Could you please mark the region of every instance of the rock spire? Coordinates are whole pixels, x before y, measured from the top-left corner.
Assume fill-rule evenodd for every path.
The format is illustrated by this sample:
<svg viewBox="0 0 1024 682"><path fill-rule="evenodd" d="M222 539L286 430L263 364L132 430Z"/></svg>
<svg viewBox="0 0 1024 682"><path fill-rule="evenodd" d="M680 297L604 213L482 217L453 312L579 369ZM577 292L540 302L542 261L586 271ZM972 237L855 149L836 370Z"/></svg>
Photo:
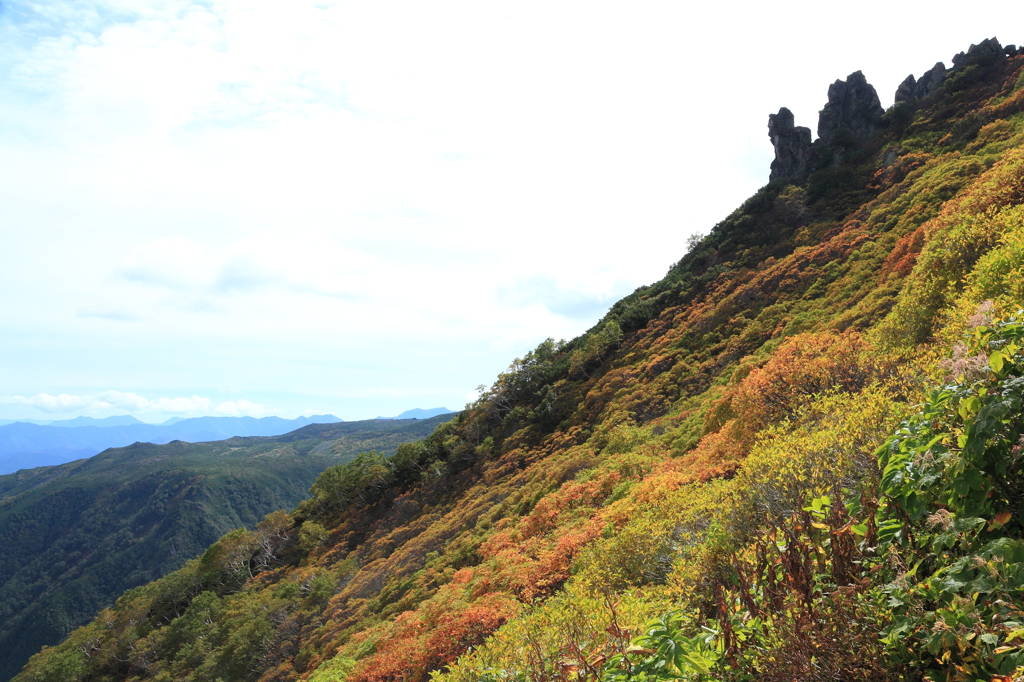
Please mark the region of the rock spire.
<svg viewBox="0 0 1024 682"><path fill-rule="evenodd" d="M815 168L816 164L828 159L833 166L842 163L844 149L856 144L856 140L870 137L882 124L883 111L875 88L868 83L861 71L856 71L843 80L837 80L828 88L828 101L820 112L817 129L818 141L812 142L809 128L795 126L793 113L783 106L777 114L769 115L768 130L775 154L770 173L770 181L778 179L799 179ZM938 62L918 79L912 73L899 85L894 98L895 103L912 102L931 96L947 77L973 65L985 68L1002 60L1024 55L1024 47L1019 48L1013 45L1002 46L994 36L953 57L953 66L947 69L943 62Z"/></svg>
<svg viewBox="0 0 1024 682"><path fill-rule="evenodd" d="M837 133L841 130L849 130L854 137L868 137L878 126L879 120L884 112L874 87L869 84L860 70L848 76L847 81L837 80L829 87L827 103L819 113L818 136L825 145L832 146L836 141Z"/></svg>
<svg viewBox="0 0 1024 682"><path fill-rule="evenodd" d="M798 178L806 174L809 168L813 153L810 128L794 125L794 116L788 108L782 107L777 114L769 115L768 131L775 153L775 159L771 165L770 181L780 178Z"/></svg>
<svg viewBox="0 0 1024 682"><path fill-rule="evenodd" d="M770 181L778 179L797 179L806 175L815 166L818 145L833 146L847 143L850 137L861 138L869 136L878 126L883 112L876 91L866 80L861 72L857 71L849 76L846 81L838 80L829 87L828 101L819 114L818 130L819 142L812 144L812 134L810 128L794 125L794 116L788 108L782 107L778 113L769 115L768 131L775 153L775 158L771 165Z"/></svg>

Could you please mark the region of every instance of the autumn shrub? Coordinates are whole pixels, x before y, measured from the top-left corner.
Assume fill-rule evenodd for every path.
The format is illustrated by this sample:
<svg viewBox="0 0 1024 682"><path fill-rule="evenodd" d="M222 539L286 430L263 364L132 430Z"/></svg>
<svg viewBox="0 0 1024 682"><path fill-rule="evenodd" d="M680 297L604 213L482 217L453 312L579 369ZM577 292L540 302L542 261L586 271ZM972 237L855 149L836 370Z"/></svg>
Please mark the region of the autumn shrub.
<svg viewBox="0 0 1024 682"><path fill-rule="evenodd" d="M606 660L626 649L634 636L642 631L644 624L667 606L667 602L638 599L630 595L594 595L570 585L566 590L543 603L525 610L523 614L500 629L480 647L465 654L449 669L433 677L439 682L466 682L520 680L531 682L575 682L598 677Z"/></svg>
<svg viewBox="0 0 1024 682"><path fill-rule="evenodd" d="M944 206L940 214L926 225L927 244L922 251L898 301L884 322L873 332L873 336L889 346L905 348L928 340L936 332L939 311L951 304L962 291L965 281L983 255L992 251L1004 234L1019 230L1021 217L1017 207L1024 202L1024 154L1018 148L1010 151L957 198Z"/></svg>
<svg viewBox="0 0 1024 682"><path fill-rule="evenodd" d="M783 342L764 365L752 370L706 412L705 423L706 434L686 459L689 468L704 471L706 475L721 475L731 473L750 451L757 433L770 424L778 424L795 415L817 396L835 393L854 393L865 387L869 382L885 379L896 371L893 361L872 347L858 334L851 332L840 334L826 332L796 335Z"/></svg>
<svg viewBox="0 0 1024 682"><path fill-rule="evenodd" d="M964 291L957 308L974 315L973 308L986 300L992 300L1006 312L1011 312L1014 304L1024 299L1024 204L998 210L992 219L1001 236L997 245L979 258L966 280ZM956 323L962 326L966 316L959 316L951 326L955 328Z"/></svg>
<svg viewBox="0 0 1024 682"><path fill-rule="evenodd" d="M892 382L887 385L875 384L856 394L827 394L810 404L794 418L769 427L759 434L757 443L737 473L735 481L739 502L729 522L738 538L745 538L768 524L778 524L801 510L808 500L827 495L839 498L863 486L870 486L877 473L874 452L910 408L906 401L907 391L916 388L916 382Z"/></svg>
<svg viewBox="0 0 1024 682"><path fill-rule="evenodd" d="M966 680L1011 674L1024 664L1024 613L1019 602L1024 590L1024 541L1021 537L1024 490L1024 456L1024 322L1016 316L972 327L968 333L968 352L985 358L987 367L980 378L963 373L932 393L920 413L904 423L880 454L882 503L877 518L880 548L885 548L890 581L877 589L894 611L894 621L882 634L891 656L901 663L926 672L934 680Z"/></svg>
<svg viewBox="0 0 1024 682"><path fill-rule="evenodd" d="M369 633L374 642L372 653L363 657L350 671L347 678L351 682L387 682L395 680L425 681L430 673L441 669L453 662L469 648L482 644L487 637L520 610L519 605L505 594L490 592L468 603L456 587L444 590L443 597L427 601L419 609L402 613L392 622L379 626L375 632ZM339 657L345 661L345 653Z"/></svg>
<svg viewBox="0 0 1024 682"><path fill-rule="evenodd" d="M827 333L798 335L789 339L778 348L765 365L752 371L739 385L733 404L737 416L744 421L749 429L756 430L766 424L780 422L801 408L810 397L833 392L856 392L886 371L888 366L869 345L856 333L849 332L844 334Z"/></svg>

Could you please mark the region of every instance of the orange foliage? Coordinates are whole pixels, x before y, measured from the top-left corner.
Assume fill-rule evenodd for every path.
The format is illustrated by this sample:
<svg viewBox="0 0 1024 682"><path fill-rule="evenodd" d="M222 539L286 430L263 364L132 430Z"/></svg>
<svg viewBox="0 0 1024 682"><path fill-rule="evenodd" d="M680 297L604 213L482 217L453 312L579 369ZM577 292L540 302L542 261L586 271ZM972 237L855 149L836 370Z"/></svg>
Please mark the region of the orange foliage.
<svg viewBox="0 0 1024 682"><path fill-rule="evenodd" d="M855 331L841 334L827 332L815 334L802 334L787 339L764 366L752 370L735 388L720 399L709 412L706 421L708 432L692 452L678 461L665 464L663 470L681 472L680 482L701 481L731 473L753 445L755 434L765 426L791 417L810 397L834 391L854 392L861 389L872 379L891 369L885 362L872 355L869 345Z"/></svg>
<svg viewBox="0 0 1024 682"><path fill-rule="evenodd" d="M507 522L502 524L503 528L491 534L477 549L487 565L486 578L489 585L500 585L528 601L549 595L568 579L570 563L583 546L599 534L600 524L591 523L594 513L622 479L622 474L613 470L603 470L584 481L569 481L539 501L532 511L512 527Z"/></svg>
<svg viewBox="0 0 1024 682"><path fill-rule="evenodd" d="M920 252L924 245L925 231L923 227L900 238L897 242L893 250L883 263L878 276L879 283L883 283L894 274L901 278L910 274Z"/></svg>
<svg viewBox="0 0 1024 682"><path fill-rule="evenodd" d="M440 669L454 661L470 647L480 645L486 637L519 611L519 605L506 595L499 593L486 594L467 605L452 588L448 586L439 599L432 600L416 610L402 613L386 626L377 644L375 653L361 660L348 678L352 682L424 682L431 671Z"/></svg>
<svg viewBox="0 0 1024 682"><path fill-rule="evenodd" d="M854 392L862 388L883 369L871 355L869 346L855 331L842 334L826 333L797 335L784 342L763 367L753 370L739 385L734 402L734 409L749 431L757 430L765 425L789 417L808 397L832 391Z"/></svg>
<svg viewBox="0 0 1024 682"><path fill-rule="evenodd" d="M903 181L909 173L923 166L931 155L919 152L906 154L898 157L892 165L881 168L874 174L871 185L872 189L887 189Z"/></svg>

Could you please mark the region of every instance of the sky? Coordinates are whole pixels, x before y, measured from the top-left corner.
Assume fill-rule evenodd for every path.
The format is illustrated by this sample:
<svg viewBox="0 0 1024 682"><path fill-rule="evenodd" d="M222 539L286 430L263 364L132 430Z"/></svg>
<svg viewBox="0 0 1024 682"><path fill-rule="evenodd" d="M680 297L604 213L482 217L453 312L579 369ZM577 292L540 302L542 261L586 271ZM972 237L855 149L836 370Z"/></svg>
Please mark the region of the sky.
<svg viewBox="0 0 1024 682"><path fill-rule="evenodd" d="M394 415L412 407L460 409L512 362L548 337L569 339L590 328L616 299L658 279L685 253L689 235L704 234L767 181L772 154L766 117L785 105L813 131L830 83L860 69L888 107L900 81L994 34L1004 43L1024 43L1024 3L993 0L974 10L955 2L786 3L598 2L338 2L211 0L0 1L0 418L56 419L129 413L152 423L172 416L333 414L347 420Z"/></svg>

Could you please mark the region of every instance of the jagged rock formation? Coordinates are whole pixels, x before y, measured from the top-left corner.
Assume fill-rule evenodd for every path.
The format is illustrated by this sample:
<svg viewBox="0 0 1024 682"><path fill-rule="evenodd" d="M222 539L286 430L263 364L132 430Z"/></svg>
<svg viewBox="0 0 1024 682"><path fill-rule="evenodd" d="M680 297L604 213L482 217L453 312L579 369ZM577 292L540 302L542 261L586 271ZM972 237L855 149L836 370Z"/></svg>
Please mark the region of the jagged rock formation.
<svg viewBox="0 0 1024 682"><path fill-rule="evenodd" d="M916 90L917 83L913 74L910 74L897 88L894 98L894 102L898 104L905 101L913 100Z"/></svg>
<svg viewBox="0 0 1024 682"><path fill-rule="evenodd" d="M930 96L945 78L947 71L943 62L937 62L931 69L923 74L920 80L915 80L913 74L909 75L897 89L894 100L895 103L915 101Z"/></svg>
<svg viewBox="0 0 1024 682"><path fill-rule="evenodd" d="M768 131L775 153L775 159L771 165L770 181L781 178L798 178L805 175L810 166L813 155L811 132L809 128L794 125L794 116L788 108L782 107L777 114L769 115Z"/></svg>
<svg viewBox="0 0 1024 682"><path fill-rule="evenodd" d="M839 130L848 130L856 137L868 137L878 126L879 120L884 112L874 87L869 84L860 70L849 75L846 81L837 80L828 89L828 101L819 114L818 135L824 145L832 146L836 143Z"/></svg>
<svg viewBox="0 0 1024 682"><path fill-rule="evenodd" d="M1013 45L1001 46L997 38L992 37L976 45L972 44L966 52L960 52L952 58L953 66L947 70L942 62L938 62L917 81L912 73L897 88L894 99L895 103L910 102L923 99L933 94L948 74L963 70L971 63L988 64L1018 55L1018 48Z"/></svg>
<svg viewBox="0 0 1024 682"><path fill-rule="evenodd" d="M861 72L857 71L849 76L846 81L838 80L828 88L828 101L819 114L818 132L819 142L812 144L812 136L809 128L794 125L794 116L788 108L782 107L777 114L769 114L769 134L775 153L775 158L771 165L770 180L804 177L815 165L817 145L843 147L848 137L861 138L869 136L878 127L883 111L875 89L868 83ZM925 81L930 72L921 79L930 88L935 88L931 80ZM919 87L911 75L909 88ZM841 154L832 157L837 163L841 158Z"/></svg>
<svg viewBox="0 0 1024 682"><path fill-rule="evenodd" d="M984 63L1004 59L1008 56L1008 52L1003 48L995 37L991 37L976 45L972 44L966 53L962 52L953 57L953 71L964 69L970 62L980 62Z"/></svg>
<svg viewBox="0 0 1024 682"><path fill-rule="evenodd" d="M935 64L930 70L925 73L917 83L915 91L915 99L920 99L930 96L941 83L944 79L947 71L944 63L940 61Z"/></svg>

